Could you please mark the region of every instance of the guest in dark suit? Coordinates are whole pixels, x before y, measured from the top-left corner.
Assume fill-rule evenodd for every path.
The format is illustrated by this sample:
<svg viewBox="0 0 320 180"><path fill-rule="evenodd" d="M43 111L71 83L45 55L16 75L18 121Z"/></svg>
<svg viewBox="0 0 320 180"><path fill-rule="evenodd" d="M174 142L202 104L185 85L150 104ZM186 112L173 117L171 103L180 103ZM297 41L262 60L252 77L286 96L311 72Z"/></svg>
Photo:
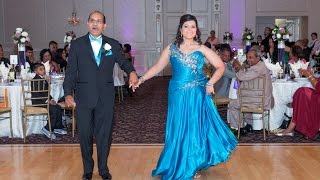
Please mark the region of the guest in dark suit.
<svg viewBox="0 0 320 180"><path fill-rule="evenodd" d="M266 53L267 52L268 52L270 47L269 44L269 39L272 38L272 29L269 27L265 27L264 33L265 37L262 41L261 43L264 45Z"/></svg>
<svg viewBox="0 0 320 180"><path fill-rule="evenodd" d="M89 16L87 23L89 32L88 34L73 41L70 48L64 83L64 87L65 101L67 106L76 106L76 113L79 136L82 155L84 173L82 179L91 179L94 166L94 162L92 158L93 150L93 136L95 136L97 146L98 162L98 168L100 176L104 179L112 179L107 165L107 161L112 140L113 114L115 94L113 80L113 68L116 61L129 76L129 81L134 90L138 85L138 78L134 69L130 61L126 60L120 47L119 42L102 34L107 26L104 14L99 11L93 11ZM75 88L75 101L71 94Z"/></svg>

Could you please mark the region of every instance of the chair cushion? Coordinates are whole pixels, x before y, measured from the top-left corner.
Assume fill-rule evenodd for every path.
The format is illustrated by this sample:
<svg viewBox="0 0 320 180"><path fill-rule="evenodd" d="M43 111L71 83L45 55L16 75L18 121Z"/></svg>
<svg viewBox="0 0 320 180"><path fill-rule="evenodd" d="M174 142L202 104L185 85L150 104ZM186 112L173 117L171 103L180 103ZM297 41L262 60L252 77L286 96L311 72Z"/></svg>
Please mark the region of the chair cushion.
<svg viewBox="0 0 320 180"><path fill-rule="evenodd" d="M24 113L31 114L43 114L48 113L48 110L46 108L40 107L27 107L26 109L22 108L22 110Z"/></svg>
<svg viewBox="0 0 320 180"><path fill-rule="evenodd" d="M5 108L0 108L0 113L10 112L11 110L11 108L9 107Z"/></svg>

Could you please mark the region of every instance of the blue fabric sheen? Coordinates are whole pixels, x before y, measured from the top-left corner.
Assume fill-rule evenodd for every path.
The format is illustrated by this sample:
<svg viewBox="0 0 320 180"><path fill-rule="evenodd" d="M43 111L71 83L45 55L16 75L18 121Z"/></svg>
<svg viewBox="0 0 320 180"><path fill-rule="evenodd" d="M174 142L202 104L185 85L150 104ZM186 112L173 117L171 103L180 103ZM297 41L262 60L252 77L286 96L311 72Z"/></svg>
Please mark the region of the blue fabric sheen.
<svg viewBox="0 0 320 180"><path fill-rule="evenodd" d="M198 50L187 55L180 52L175 44L170 44L170 61L172 66L173 74L169 84L168 95L168 108L166 128L165 144L157 165L156 169L152 171L152 176L161 175L161 180L191 180L198 171L220 163L227 161L230 155L231 151L235 149L237 144L237 140L231 131L223 121L219 115L217 110L213 102L212 97L206 94L205 85L207 81L202 71L204 63L204 55Z"/></svg>

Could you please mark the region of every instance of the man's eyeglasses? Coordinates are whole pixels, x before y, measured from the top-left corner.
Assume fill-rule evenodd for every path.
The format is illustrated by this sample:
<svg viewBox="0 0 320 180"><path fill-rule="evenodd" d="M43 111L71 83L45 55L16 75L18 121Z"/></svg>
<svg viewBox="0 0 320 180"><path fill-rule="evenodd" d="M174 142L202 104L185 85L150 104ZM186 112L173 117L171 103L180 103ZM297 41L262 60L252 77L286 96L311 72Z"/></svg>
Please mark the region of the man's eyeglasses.
<svg viewBox="0 0 320 180"><path fill-rule="evenodd" d="M97 20L91 19L89 21L90 24L96 24L101 25L99 24L103 24L105 23L101 20Z"/></svg>

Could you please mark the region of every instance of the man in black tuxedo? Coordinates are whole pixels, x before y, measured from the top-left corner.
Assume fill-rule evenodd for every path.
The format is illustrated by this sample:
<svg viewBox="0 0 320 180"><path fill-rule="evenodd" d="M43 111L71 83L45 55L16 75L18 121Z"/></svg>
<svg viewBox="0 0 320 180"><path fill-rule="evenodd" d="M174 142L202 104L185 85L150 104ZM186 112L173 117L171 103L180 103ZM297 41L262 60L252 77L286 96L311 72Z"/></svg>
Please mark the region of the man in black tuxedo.
<svg viewBox="0 0 320 180"><path fill-rule="evenodd" d="M100 176L104 179L112 179L107 165L107 161L112 139L113 114L115 94L113 80L113 68L116 61L129 76L129 82L134 91L138 84L138 77L130 61L126 60L120 47L119 42L102 34L107 26L104 14L99 11L95 11L89 14L87 25L89 30L88 34L73 41L70 48L64 83L65 102L67 106L76 106L76 115L84 170L83 179L91 179L94 166L94 162L92 158L93 150L93 134L95 137L97 147L98 167ZM75 89L75 102L72 94Z"/></svg>

